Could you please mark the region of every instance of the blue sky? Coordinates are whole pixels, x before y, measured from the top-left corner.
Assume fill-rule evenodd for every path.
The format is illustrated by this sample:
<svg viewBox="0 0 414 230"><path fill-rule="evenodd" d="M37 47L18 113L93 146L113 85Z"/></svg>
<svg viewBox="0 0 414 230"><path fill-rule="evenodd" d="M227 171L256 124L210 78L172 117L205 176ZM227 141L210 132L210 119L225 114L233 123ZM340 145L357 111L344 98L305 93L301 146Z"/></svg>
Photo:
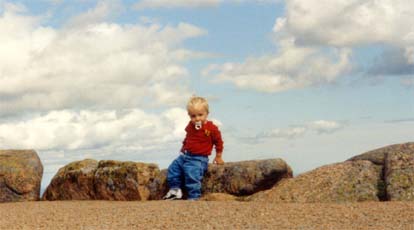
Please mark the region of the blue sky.
<svg viewBox="0 0 414 230"><path fill-rule="evenodd" d="M327 164L344 160L362 152L390 144L412 141L414 124L414 28L410 23L414 18L414 8L408 0L354 1L330 0L322 4L315 0L179 0L175 1L157 0L100 1L94 0L74 0L8 1L0 0L0 129L0 148L35 149L39 154L45 169L42 185L42 191L60 167L70 162L87 158L141 161L156 163L163 169L177 156L188 120L185 109L186 102L193 93L209 99L211 110L210 118L219 125L224 137L225 148L223 157L225 161L235 161L274 158L282 158L290 164L296 174Z"/></svg>

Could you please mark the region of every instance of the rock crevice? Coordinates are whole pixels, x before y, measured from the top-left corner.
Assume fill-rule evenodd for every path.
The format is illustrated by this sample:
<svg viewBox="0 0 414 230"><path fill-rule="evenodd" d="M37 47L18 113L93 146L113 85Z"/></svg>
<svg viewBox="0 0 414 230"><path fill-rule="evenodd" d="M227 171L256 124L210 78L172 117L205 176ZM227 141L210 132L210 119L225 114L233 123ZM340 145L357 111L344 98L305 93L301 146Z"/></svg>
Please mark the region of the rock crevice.
<svg viewBox="0 0 414 230"><path fill-rule="evenodd" d="M381 178L381 184L378 189L379 199L382 201L414 201L414 142L407 142L407 143L391 145L369 151L353 157L347 161L367 160L380 166L382 171Z"/></svg>

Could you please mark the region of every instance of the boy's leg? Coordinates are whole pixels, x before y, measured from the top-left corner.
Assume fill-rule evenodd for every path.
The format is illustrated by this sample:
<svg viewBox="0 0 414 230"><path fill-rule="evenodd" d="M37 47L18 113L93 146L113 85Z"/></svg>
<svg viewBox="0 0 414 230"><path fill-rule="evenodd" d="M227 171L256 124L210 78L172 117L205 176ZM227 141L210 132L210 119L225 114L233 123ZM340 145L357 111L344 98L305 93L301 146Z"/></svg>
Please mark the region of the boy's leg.
<svg viewBox="0 0 414 230"><path fill-rule="evenodd" d="M207 169L208 165L208 157L200 157L196 156L198 157L189 157L189 159L185 161L183 166L185 179L185 186L188 192L188 199L197 199L201 197L201 189L202 181L204 174Z"/></svg>
<svg viewBox="0 0 414 230"><path fill-rule="evenodd" d="M183 163L183 159L181 155L175 159L170 165L168 168L167 175L167 182L170 189L167 193L163 198L165 200L173 200L180 199L182 198L182 194L181 187L183 180L183 169L182 167Z"/></svg>
<svg viewBox="0 0 414 230"><path fill-rule="evenodd" d="M167 182L170 189L178 189L181 187L183 180L182 182L183 172L183 166L184 160L182 155L181 155L175 159L170 165L168 168L167 175Z"/></svg>

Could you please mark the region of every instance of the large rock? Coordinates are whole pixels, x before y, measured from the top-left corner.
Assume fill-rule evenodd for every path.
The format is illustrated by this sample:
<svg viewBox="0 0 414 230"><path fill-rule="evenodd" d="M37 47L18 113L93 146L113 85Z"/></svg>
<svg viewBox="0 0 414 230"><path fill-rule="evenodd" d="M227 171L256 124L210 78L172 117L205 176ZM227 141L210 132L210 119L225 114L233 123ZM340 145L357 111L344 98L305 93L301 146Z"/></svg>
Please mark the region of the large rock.
<svg viewBox="0 0 414 230"><path fill-rule="evenodd" d="M292 178L292 170L283 159L268 159L266 160L259 160L235 162L226 163L223 165L210 164L203 181L202 189L204 193L225 193L240 196L250 195L259 191L270 189L279 181L284 178Z"/></svg>
<svg viewBox="0 0 414 230"><path fill-rule="evenodd" d="M414 154L414 142L406 142L408 143L390 145L376 149L360 154L349 159L347 160L349 161L362 160L368 160L374 163L375 164L382 165L382 167L385 163L385 161L387 154L394 153L403 153Z"/></svg>
<svg viewBox="0 0 414 230"><path fill-rule="evenodd" d="M245 161L237 162L230 162L223 165L209 164L208 169L203 179L202 190L202 194L206 195L210 193L221 193L230 194L236 196L241 196L250 195L256 192L268 189L275 185L280 179L292 177L292 170L286 163L286 162L280 159L270 159L266 160ZM151 199L157 200L162 198L168 190L168 186L166 181L167 175L167 171L165 168L153 181L149 186L152 192ZM185 187L183 188L185 199L186 195Z"/></svg>
<svg viewBox="0 0 414 230"><path fill-rule="evenodd" d="M0 150L0 202L27 201L34 201L39 200L41 181L43 173L43 166L37 154L34 150Z"/></svg>
<svg viewBox="0 0 414 230"><path fill-rule="evenodd" d="M302 174L292 179L285 179L269 190L255 194L245 200L252 201L279 202L296 202L300 203L311 202L345 202L368 201L378 201L378 189L381 172L381 167L376 165L369 161L347 161L349 162L337 163L323 166L308 172Z"/></svg>
<svg viewBox="0 0 414 230"><path fill-rule="evenodd" d="M413 161L414 155L414 142L406 142L408 143L390 145L360 154L349 159L348 161L364 160L368 160L381 166L382 174L381 174L383 185L379 187L382 200L405 201L414 201L414 165Z"/></svg>
<svg viewBox="0 0 414 230"><path fill-rule="evenodd" d="M158 165L152 164L148 164L136 162L126 161L103 160L98 162L92 159L84 159L86 160L73 162L61 168L53 178L50 184L43 195L43 200L92 200L96 199L101 200L148 200L150 197L150 190L148 186L159 173Z"/></svg>
<svg viewBox="0 0 414 230"><path fill-rule="evenodd" d="M87 200L96 198L94 184L94 177L96 170L98 166L98 161L91 159L84 159L86 160L72 162L65 166L59 169L58 171L52 179L45 192L43 193L42 200Z"/></svg>
<svg viewBox="0 0 414 230"><path fill-rule="evenodd" d="M394 152L388 154L385 160L385 176L386 188L387 200L394 201L414 201L414 153Z"/></svg>
<svg viewBox="0 0 414 230"><path fill-rule="evenodd" d="M94 182L96 195L96 199L113 200L148 200L150 196L149 183L153 181L160 171L157 165L144 163L127 161L124 162L109 160L107 161L100 161L97 169L95 173L95 180Z"/></svg>
<svg viewBox="0 0 414 230"><path fill-rule="evenodd" d="M148 187L150 191L150 195L149 199L152 200L161 200L163 196L167 193L169 188L168 187L166 177L167 179L167 169L162 169L159 174L155 177L153 181L149 183Z"/></svg>

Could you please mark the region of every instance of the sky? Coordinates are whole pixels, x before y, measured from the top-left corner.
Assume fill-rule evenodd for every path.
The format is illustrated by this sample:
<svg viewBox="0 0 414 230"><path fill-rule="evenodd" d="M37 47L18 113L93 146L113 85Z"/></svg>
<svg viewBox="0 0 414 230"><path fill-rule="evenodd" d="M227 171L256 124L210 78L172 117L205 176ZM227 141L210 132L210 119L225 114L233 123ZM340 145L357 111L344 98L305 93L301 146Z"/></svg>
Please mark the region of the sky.
<svg viewBox="0 0 414 230"><path fill-rule="evenodd" d="M71 162L84 159L133 161L159 164L160 169L164 169L178 156L185 133L184 129L189 120L185 105L192 94L208 98L210 108L209 118L221 129L224 143L223 159L227 162L276 158L281 158L289 164L296 175L326 164L343 161L357 154L387 145L414 141L414 24L414 5L408 0L147 0L62 0L12 1L0 0L0 149L36 149L44 168L41 190L45 189L58 169Z"/></svg>

